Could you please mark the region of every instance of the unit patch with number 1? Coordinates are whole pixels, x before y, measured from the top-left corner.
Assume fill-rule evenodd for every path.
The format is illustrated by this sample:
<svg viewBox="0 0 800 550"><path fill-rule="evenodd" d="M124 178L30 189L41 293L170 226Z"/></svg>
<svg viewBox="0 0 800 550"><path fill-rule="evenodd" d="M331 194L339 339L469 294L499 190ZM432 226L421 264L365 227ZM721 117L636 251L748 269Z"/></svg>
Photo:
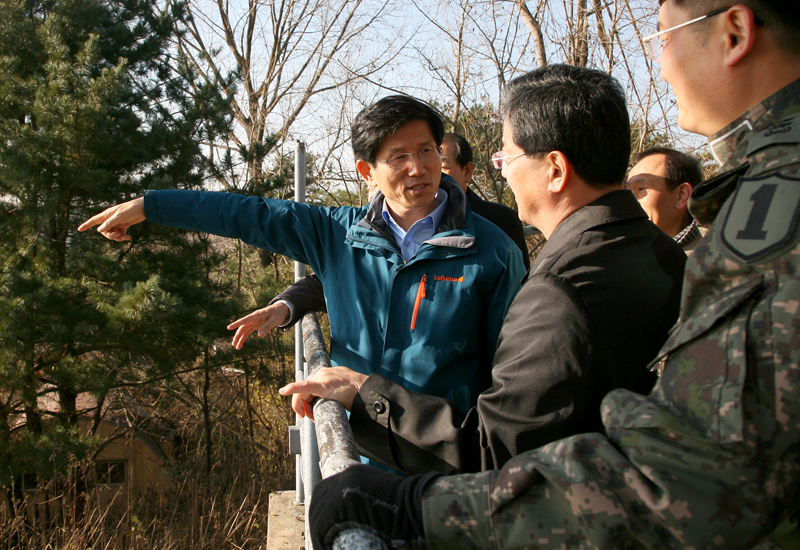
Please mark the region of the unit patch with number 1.
<svg viewBox="0 0 800 550"><path fill-rule="evenodd" d="M784 174L772 174L761 177L751 178L742 178L735 193L722 230L722 240L726 248L735 256L744 262L751 262L764 256L778 248L792 237L800 211L800 178L791 178Z"/></svg>

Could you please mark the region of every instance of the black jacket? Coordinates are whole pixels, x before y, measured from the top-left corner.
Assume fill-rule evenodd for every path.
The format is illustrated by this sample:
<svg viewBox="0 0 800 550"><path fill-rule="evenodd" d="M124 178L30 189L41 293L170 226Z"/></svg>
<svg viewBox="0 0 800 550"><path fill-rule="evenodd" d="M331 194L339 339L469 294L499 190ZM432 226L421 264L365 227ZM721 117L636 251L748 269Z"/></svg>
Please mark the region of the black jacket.
<svg viewBox="0 0 800 550"><path fill-rule="evenodd" d="M378 375L370 375L356 399L349 419L362 454L410 474L436 470L451 473L496 469L517 454L573 434L602 430L599 402L610 389L622 387L648 394L656 378L645 367L659 350L678 315L685 255L679 246L649 220L629 190L611 192L571 215L556 228L534 263L504 320L493 365L491 384L467 415L446 400L411 392Z"/></svg>

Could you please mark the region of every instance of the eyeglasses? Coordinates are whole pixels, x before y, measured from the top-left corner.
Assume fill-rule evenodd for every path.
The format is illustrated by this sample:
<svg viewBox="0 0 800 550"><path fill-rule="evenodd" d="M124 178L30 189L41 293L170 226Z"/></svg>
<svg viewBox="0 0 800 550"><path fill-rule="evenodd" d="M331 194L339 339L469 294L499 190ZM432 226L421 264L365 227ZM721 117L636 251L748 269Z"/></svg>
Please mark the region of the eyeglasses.
<svg viewBox="0 0 800 550"><path fill-rule="evenodd" d="M519 154L507 156L503 155L502 151L498 151L492 155L492 161L495 168L499 170L508 165L513 160L521 156L527 155L524 152Z"/></svg>
<svg viewBox="0 0 800 550"><path fill-rule="evenodd" d="M696 23L712 16L726 12L734 6L730 6L712 11L704 15L664 30L645 37L642 39L648 50L648 54L651 59L656 62L660 61L661 56L665 43L665 39L663 38L666 34L683 27ZM758 17L755 22L759 22Z"/></svg>
<svg viewBox="0 0 800 550"><path fill-rule="evenodd" d="M422 162L428 163L440 158L441 149L439 146L431 147L423 147L421 150L414 154L410 153L403 153L395 155L387 159L378 159L378 161L386 164L391 170L399 171L407 168L415 155L419 157Z"/></svg>

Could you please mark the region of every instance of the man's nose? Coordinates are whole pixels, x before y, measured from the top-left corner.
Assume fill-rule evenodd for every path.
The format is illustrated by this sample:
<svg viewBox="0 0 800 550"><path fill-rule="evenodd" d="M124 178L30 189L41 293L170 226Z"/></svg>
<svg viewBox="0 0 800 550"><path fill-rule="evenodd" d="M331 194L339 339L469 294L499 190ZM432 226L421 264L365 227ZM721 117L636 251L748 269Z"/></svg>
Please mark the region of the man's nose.
<svg viewBox="0 0 800 550"><path fill-rule="evenodd" d="M420 175L426 173L430 168L431 163L427 163L421 160L419 154L412 154L409 163L408 168L409 174L416 175Z"/></svg>

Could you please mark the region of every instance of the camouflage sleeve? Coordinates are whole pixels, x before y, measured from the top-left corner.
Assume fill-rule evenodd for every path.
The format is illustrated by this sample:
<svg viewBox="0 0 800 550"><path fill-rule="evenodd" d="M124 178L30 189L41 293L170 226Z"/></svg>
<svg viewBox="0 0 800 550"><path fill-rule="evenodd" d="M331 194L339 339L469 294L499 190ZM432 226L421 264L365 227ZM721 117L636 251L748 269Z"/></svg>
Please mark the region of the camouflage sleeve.
<svg viewBox="0 0 800 550"><path fill-rule="evenodd" d="M800 290L800 281L788 263L800 261L800 246L795 245L767 269L747 270L725 291L678 326L656 361L665 363L664 374L649 398L623 390L612 391L603 401L603 416L608 435L587 434L558 441L513 459L500 471L439 478L424 494L423 508L426 536L430 548L726 548L751 548L772 534L800 502ZM729 260L718 258L730 269Z"/></svg>

